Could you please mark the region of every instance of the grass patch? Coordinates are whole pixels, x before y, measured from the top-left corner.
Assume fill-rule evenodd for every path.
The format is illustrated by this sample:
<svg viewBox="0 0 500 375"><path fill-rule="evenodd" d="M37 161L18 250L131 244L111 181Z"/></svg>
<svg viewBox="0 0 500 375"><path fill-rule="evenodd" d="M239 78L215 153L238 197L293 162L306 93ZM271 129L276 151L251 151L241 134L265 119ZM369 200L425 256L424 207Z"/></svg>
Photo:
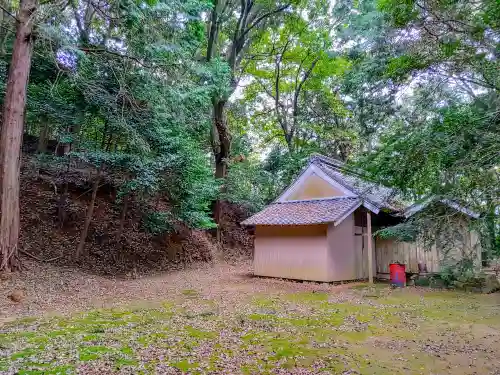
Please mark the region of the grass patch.
<svg viewBox="0 0 500 375"><path fill-rule="evenodd" d="M80 361L88 361L98 359L106 355L106 354L114 352L114 350L105 346L86 346L88 347L84 347L80 348L79 353L79 357Z"/></svg>
<svg viewBox="0 0 500 375"><path fill-rule="evenodd" d="M193 289L184 289L186 290L182 290L182 295L183 295L189 298L196 298L200 295L198 291Z"/></svg>
<svg viewBox="0 0 500 375"><path fill-rule="evenodd" d="M376 289L386 289L390 288L390 287L389 283L383 282L377 282L373 284L368 283L366 282L367 283L362 283L350 286L349 285L349 289L354 290Z"/></svg>
<svg viewBox="0 0 500 375"><path fill-rule="evenodd" d="M312 302L327 301L328 299L328 294L323 292L316 292L312 291L314 292L305 292L289 294L285 297L288 299L292 301L301 303L308 302Z"/></svg>
<svg viewBox="0 0 500 375"><path fill-rule="evenodd" d="M216 337L218 335L214 332L212 332L199 329L189 326L185 326L184 328L189 336L198 339L212 339Z"/></svg>
<svg viewBox="0 0 500 375"><path fill-rule="evenodd" d="M190 370L195 369L199 367L199 364L195 362L193 363L191 363L187 360L184 360L180 361L171 363L171 366L178 369L183 372L187 372Z"/></svg>

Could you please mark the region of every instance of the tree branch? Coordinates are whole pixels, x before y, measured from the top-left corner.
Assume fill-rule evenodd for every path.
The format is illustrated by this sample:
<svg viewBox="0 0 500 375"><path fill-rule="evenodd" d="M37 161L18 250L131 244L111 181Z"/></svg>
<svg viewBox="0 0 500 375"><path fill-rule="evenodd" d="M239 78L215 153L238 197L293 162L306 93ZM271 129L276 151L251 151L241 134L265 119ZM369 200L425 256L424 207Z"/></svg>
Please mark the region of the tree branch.
<svg viewBox="0 0 500 375"><path fill-rule="evenodd" d="M281 53L276 56L275 65L275 108L278 122L283 130L286 142L289 148L291 149L291 141L292 137L289 131L288 126L288 122L286 116L282 116L279 110L280 105L283 109L284 107L280 102L280 92L279 87L281 75L281 66L283 59L283 57L290 43L290 37L286 42L282 49Z"/></svg>
<svg viewBox="0 0 500 375"><path fill-rule="evenodd" d="M243 42L240 37L240 32L245 26L248 15L250 8L253 4L251 3L247 8L247 0L240 0L240 14L238 18L237 24L233 35L228 62L232 71L236 70L235 69L236 56L240 52L241 48L239 44Z"/></svg>
<svg viewBox="0 0 500 375"><path fill-rule="evenodd" d="M15 22L20 22L20 21L17 17L4 7L1 5L0 4L0 9L1 9L7 14L15 20L17 21Z"/></svg>
<svg viewBox="0 0 500 375"><path fill-rule="evenodd" d="M265 19L275 14L279 13L283 11L291 6L291 4L286 4L274 10L264 14L255 19L255 20L243 33L240 38L242 39L254 28L261 22Z"/></svg>
<svg viewBox="0 0 500 375"><path fill-rule="evenodd" d="M275 98L274 94L270 91L269 90L259 78L255 77L256 81L260 84L262 88L266 93L266 94L274 100L275 100Z"/></svg>
<svg viewBox="0 0 500 375"><path fill-rule="evenodd" d="M305 82L309 77L317 62L319 61L320 57L321 56L317 56L312 62L310 67L309 68L305 73L298 86L296 89L296 95L298 98L298 94L299 95L303 85Z"/></svg>
<svg viewBox="0 0 500 375"><path fill-rule="evenodd" d="M110 50L99 48L91 48L79 47L78 49L84 52L93 53L103 53L113 55L122 58L132 60L145 67L152 68L152 65L151 65L146 64L138 58L137 57L119 53L120 52L115 52Z"/></svg>
<svg viewBox="0 0 500 375"><path fill-rule="evenodd" d="M14 34L15 32L15 31L10 29L6 27L1 24L0 23L0 28L4 29L5 30Z"/></svg>
<svg viewBox="0 0 500 375"><path fill-rule="evenodd" d="M295 131L297 127L297 119L299 110L298 103L298 99L303 86L305 82L309 77L316 64L319 60L320 59L320 55L319 55L315 57L316 58L312 61L311 65L305 73L301 80L299 84L295 89L293 103L293 112L292 116L293 120L291 132L292 136Z"/></svg>
<svg viewBox="0 0 500 375"><path fill-rule="evenodd" d="M210 26L209 35L207 46L207 54L206 59L208 63L211 60L213 53L216 36L218 32L218 26L217 22L218 14L217 12L218 0L214 0L214 7L211 14Z"/></svg>
<svg viewBox="0 0 500 375"><path fill-rule="evenodd" d="M62 258L62 255L48 259L42 259L32 254L21 249L19 249L19 252L36 260L40 262L51 262L56 260Z"/></svg>

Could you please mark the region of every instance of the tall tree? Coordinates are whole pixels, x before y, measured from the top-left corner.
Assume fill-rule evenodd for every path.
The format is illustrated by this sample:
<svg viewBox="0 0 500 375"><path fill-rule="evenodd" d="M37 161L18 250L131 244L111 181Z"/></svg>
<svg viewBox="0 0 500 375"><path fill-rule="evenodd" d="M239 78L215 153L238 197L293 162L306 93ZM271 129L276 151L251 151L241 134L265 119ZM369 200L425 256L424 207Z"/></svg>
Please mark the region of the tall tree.
<svg viewBox="0 0 500 375"><path fill-rule="evenodd" d="M398 31L391 42L400 46L400 52L391 65L387 75L397 78L425 68L435 74L448 79L490 90L500 91L499 75L498 44L500 33L500 8L496 0L463 1L427 0L412 0L403 2L395 0L378 0L378 7Z"/></svg>
<svg viewBox="0 0 500 375"><path fill-rule="evenodd" d="M203 14L210 8L204 1L151 1L146 4L133 2L95 2L83 0L61 4L43 3L37 11L37 40L28 90L25 133L27 139L39 137L39 148L44 154L29 161L41 170L50 171L55 190L59 195L59 225L64 227L65 207L69 201L68 186L75 183L76 164L91 173L78 179L78 184L93 184L94 189L86 193L89 202L78 251L84 256L85 243L92 228L93 196L99 198L100 181L113 179L119 190L117 203L121 203L126 217L129 199L141 201L146 209L142 212L145 217L160 214L175 222L198 228L212 227L209 205L215 198L217 188L207 153L211 148L206 136L210 128L211 95L220 85L206 62L196 58L206 49ZM149 203L161 200L169 200L171 208L165 212ZM6 54L10 57L13 44L10 37L6 43ZM11 65L3 58L0 68ZM91 182L88 177L93 174L99 177ZM22 120L17 132L23 134ZM0 90L5 90L5 83L1 80ZM123 227L123 218L117 228ZM2 156L16 155L8 152ZM6 95L5 107L9 103Z"/></svg>
<svg viewBox="0 0 500 375"><path fill-rule="evenodd" d="M343 23L336 28L339 46L349 58L351 64L349 69L343 77L340 89L340 96L351 113L350 122L357 130L359 134L359 145L361 150L370 150L377 140L378 136L382 133L391 117L397 109L398 105L394 99L400 88L397 83L387 79L385 75L388 62L395 56L398 46L391 42L397 32L389 23L381 12L377 10L377 3L373 0L363 0L355 3L355 7L348 13Z"/></svg>
<svg viewBox="0 0 500 375"><path fill-rule="evenodd" d="M252 50L252 55L245 59L247 76L251 83L246 86L243 100L248 103L252 118L251 122L262 131L277 135L279 140L283 140L290 153L313 144L345 159L347 155L344 142L348 141L349 126L346 121L349 116L338 94L343 75L351 63L334 48L335 36L331 31L345 16L345 10L336 8L331 9L326 2L317 2L313 7L310 3L306 8L300 8L287 16L285 22L277 28L269 28L262 35Z"/></svg>
<svg viewBox="0 0 500 375"><path fill-rule="evenodd" d="M385 59L379 78L398 90L394 116L385 119L387 126L373 152L362 158L361 163L373 176L390 185L396 186L414 198L431 195L459 200L483 214L480 223L490 239L485 243L490 249L498 252L498 189L500 156L499 109L500 68L498 54L500 8L495 1L483 0L475 2L463 1L404 1L380 0L377 7L393 29L385 43L392 46L392 56Z"/></svg>
<svg viewBox="0 0 500 375"><path fill-rule="evenodd" d="M241 62L244 56L265 24L275 20L278 15L291 7L291 1L270 0L214 0L208 24L208 37L206 53L206 61L218 64L225 61L229 70L229 89L215 92L212 98L213 114L213 128L211 133L213 154L215 161L215 178L225 179L227 172L227 164L230 156L231 140L230 130L227 121L226 107L229 98L236 89L241 71ZM214 205L214 220L220 223L221 207L218 200Z"/></svg>
<svg viewBox="0 0 500 375"><path fill-rule="evenodd" d="M3 106L1 134L0 139L0 179L1 183L0 190L1 208L0 231L0 270L10 271L19 268L18 255L18 244L20 219L19 214L19 181L22 137L24 124L24 117L27 89L34 38L34 23L37 0L21 0L16 18L16 33L8 77L7 87Z"/></svg>
<svg viewBox="0 0 500 375"><path fill-rule="evenodd" d="M209 166L208 160L202 155L203 149L196 139L196 133L205 133L209 111L208 93L214 90L210 85L194 85L211 72L192 58L202 42L202 27L200 14L207 9L202 2L170 3L168 7L161 1L138 5L131 2L125 12L121 4L108 8L104 13L92 8L90 14L103 22L91 22L89 27L83 21L91 16L80 19L79 36L74 43L77 59L77 74L73 76L73 81L81 91L86 105L84 112L90 121L82 123L80 135L83 144L75 155L105 172L97 173L77 254L82 254L92 218L93 207L101 175L125 173L128 177L120 190L123 194L146 200L156 195L167 199L174 205L168 216L197 227L208 227L212 224L206 215L207 204L214 192L213 176L205 174ZM76 14L89 14L88 7L94 7L90 2L75 9Z"/></svg>

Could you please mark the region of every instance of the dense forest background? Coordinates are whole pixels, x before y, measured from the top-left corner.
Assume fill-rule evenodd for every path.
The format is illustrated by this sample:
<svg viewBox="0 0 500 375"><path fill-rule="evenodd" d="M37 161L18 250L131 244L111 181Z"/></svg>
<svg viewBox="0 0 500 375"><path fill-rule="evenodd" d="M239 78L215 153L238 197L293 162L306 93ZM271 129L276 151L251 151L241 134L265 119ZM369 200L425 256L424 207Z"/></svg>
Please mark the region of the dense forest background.
<svg viewBox="0 0 500 375"><path fill-rule="evenodd" d="M9 270L19 268L18 253L44 260L74 262L95 269L96 264L117 265L126 254L140 264L158 265L164 253L169 253L168 263L213 258L212 251L200 254L199 249L208 243L223 255L227 248L249 249L249 240L237 222L275 198L305 164L312 153L322 153L363 169L369 178L399 189L404 199L415 200L432 195L459 201L480 212L485 254L489 257L500 253L499 218L500 196L500 65L500 6L497 0L464 1L428 0L288 1L258 0L126 0L0 1L0 89L3 100L2 147L2 223L0 227L0 269ZM24 107L23 90L13 90L23 71L30 71ZM14 118L21 119L22 156L15 147ZM424 231L426 219L411 224ZM203 234L211 230L214 242Z"/></svg>

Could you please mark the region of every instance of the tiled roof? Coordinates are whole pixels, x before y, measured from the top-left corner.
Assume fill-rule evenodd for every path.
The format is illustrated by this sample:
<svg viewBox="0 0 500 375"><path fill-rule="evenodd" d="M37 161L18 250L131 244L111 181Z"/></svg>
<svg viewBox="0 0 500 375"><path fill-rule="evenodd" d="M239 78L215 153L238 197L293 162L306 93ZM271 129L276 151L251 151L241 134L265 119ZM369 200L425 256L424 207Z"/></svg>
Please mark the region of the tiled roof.
<svg viewBox="0 0 500 375"><path fill-rule="evenodd" d="M448 199L440 199L437 197L429 197L429 198L414 204L407 208L404 212L404 217L408 218L419 212L424 209L431 204L440 203L447 206L452 208L472 218L477 219L480 217L480 214L464 206L463 206L456 202Z"/></svg>
<svg viewBox="0 0 500 375"><path fill-rule="evenodd" d="M296 225L315 224L335 222L343 217L350 211L361 204L361 200L356 197L338 197L329 199L296 201L276 202L271 204L258 213L242 222L243 225Z"/></svg>
<svg viewBox="0 0 500 375"><path fill-rule="evenodd" d="M399 211L404 208L404 204L396 200L396 191L392 189L376 183L365 180L356 172L347 170L342 162L326 157L320 155L316 155L311 158L311 162L318 167L330 177L337 182L360 197L368 201L380 209L385 208L395 211Z"/></svg>
<svg viewBox="0 0 500 375"><path fill-rule="evenodd" d="M363 177L363 172L348 167L341 162L321 155L313 155L310 160L308 168L313 164L331 179L353 194L355 196L346 196L322 199L291 201L283 201L279 199L248 219L242 222L243 225L292 225L330 223L339 223L345 218L347 214L362 204L369 209L388 210L393 214L408 217L424 208L431 200L410 206L398 197L397 190L369 181ZM472 217L477 218L478 214L453 201L441 199L440 202ZM370 208L368 204L375 207ZM301 173L306 173L307 169Z"/></svg>

